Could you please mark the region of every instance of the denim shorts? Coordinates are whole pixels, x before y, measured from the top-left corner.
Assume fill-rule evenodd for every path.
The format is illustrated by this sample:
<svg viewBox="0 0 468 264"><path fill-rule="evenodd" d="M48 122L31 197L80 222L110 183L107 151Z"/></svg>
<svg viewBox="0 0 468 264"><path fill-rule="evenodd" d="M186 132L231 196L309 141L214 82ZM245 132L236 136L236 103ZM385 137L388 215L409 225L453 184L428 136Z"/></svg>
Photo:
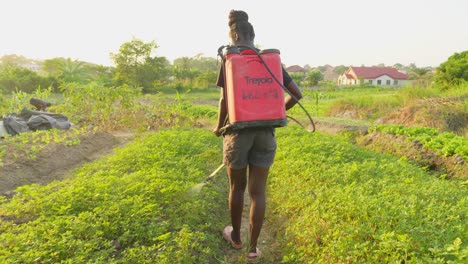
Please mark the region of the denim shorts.
<svg viewBox="0 0 468 264"><path fill-rule="evenodd" d="M275 135L275 128L271 127L262 127L258 128L246 128L229 132L224 135L223 148L223 161L225 165L234 169L239 169L246 168L249 164L261 167L270 167L273 163L277 147Z"/></svg>

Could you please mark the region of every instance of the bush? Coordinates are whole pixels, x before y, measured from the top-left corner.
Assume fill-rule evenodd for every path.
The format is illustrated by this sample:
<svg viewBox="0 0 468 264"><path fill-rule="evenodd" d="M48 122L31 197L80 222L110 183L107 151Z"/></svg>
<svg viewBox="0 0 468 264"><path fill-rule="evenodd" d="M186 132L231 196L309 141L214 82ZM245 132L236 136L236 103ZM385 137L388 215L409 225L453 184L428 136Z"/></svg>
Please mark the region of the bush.
<svg viewBox="0 0 468 264"><path fill-rule="evenodd" d="M10 93L20 91L27 93L31 93L35 91L38 87L52 87L53 90L55 90L57 86L57 81L53 78L46 78L39 75L35 72L28 69L17 67L6 66L1 68L0 73L0 91L3 91L3 93Z"/></svg>
<svg viewBox="0 0 468 264"><path fill-rule="evenodd" d="M459 53L455 53L449 57L447 61L443 63L438 67L436 72L434 76L434 82L438 85L443 89L449 89L452 85L456 85L468 81L468 51L464 51Z"/></svg>

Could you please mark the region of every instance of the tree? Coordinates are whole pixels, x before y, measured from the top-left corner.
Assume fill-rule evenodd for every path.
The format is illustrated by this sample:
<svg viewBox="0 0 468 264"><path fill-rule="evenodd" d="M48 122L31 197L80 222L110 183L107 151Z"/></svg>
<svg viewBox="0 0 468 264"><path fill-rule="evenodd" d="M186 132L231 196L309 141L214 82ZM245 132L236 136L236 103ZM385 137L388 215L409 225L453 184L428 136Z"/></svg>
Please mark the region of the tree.
<svg viewBox="0 0 468 264"><path fill-rule="evenodd" d="M216 82L217 77L217 73L212 71L205 71L196 77L195 82L195 84L199 87L207 87L214 86Z"/></svg>
<svg viewBox="0 0 468 264"><path fill-rule="evenodd" d="M430 85L433 76L432 73L432 68L430 67L424 67L420 68L416 67L417 68L411 68L408 74L414 85L426 86Z"/></svg>
<svg viewBox="0 0 468 264"><path fill-rule="evenodd" d="M318 84L320 80L321 82L324 78L323 74L318 70L313 70L308 72L305 78L305 83L309 86L314 86Z"/></svg>
<svg viewBox="0 0 468 264"><path fill-rule="evenodd" d="M52 78L45 78L41 76L35 72L28 69L15 66L3 66L0 71L0 92L5 92L9 93L19 91L30 93L34 92L38 87L47 88L51 86L56 89L56 81Z"/></svg>
<svg viewBox="0 0 468 264"><path fill-rule="evenodd" d="M322 66L318 66L317 69L319 71L322 73L326 71L328 67L331 67L328 65L324 65Z"/></svg>
<svg viewBox="0 0 468 264"><path fill-rule="evenodd" d="M434 82L438 85L443 89L448 89L451 85L460 83L461 82L468 81L468 50L460 53L455 53L449 57L447 61L442 63L437 69L434 75Z"/></svg>
<svg viewBox="0 0 468 264"><path fill-rule="evenodd" d="M297 85L302 86L304 81L304 77L305 78L303 73L295 72L293 73L289 73L291 78L295 81Z"/></svg>
<svg viewBox="0 0 468 264"><path fill-rule="evenodd" d="M334 69L334 72L339 75L341 75L349 68L348 66L340 65L338 67L337 65Z"/></svg>
<svg viewBox="0 0 468 264"><path fill-rule="evenodd" d="M136 79L138 84L143 88L142 92L147 93L152 92L153 88L160 86L161 84L165 84L167 80L168 80L172 73L170 62L164 57L147 57L145 62L140 68L140 69L136 74Z"/></svg>
<svg viewBox="0 0 468 264"><path fill-rule="evenodd" d="M73 61L69 58L62 62L60 71L61 71L60 79L67 83L75 82L76 83L83 83L81 84L87 83L88 77L88 73L84 67L84 62L82 62L75 60Z"/></svg>
<svg viewBox="0 0 468 264"><path fill-rule="evenodd" d="M191 68L197 69L201 72L216 72L219 68L217 60L215 58L207 57L203 56L203 54L198 54L192 58L191 61Z"/></svg>
<svg viewBox="0 0 468 264"><path fill-rule="evenodd" d="M182 57L174 60L173 66L174 68L174 77L179 81L184 82L189 81L189 82L195 78L194 72L192 69L192 59L188 57Z"/></svg>
<svg viewBox="0 0 468 264"><path fill-rule="evenodd" d="M411 72L409 72L410 79L421 79L429 73L431 72L431 68L429 67L425 67L423 68L415 68L411 69Z"/></svg>
<svg viewBox="0 0 468 264"><path fill-rule="evenodd" d="M201 53L191 58L185 57L177 58L174 62L174 76L177 82L181 84L189 86L196 85L199 87L206 87L212 85L216 82L217 72L219 69L215 58L204 57Z"/></svg>
<svg viewBox="0 0 468 264"><path fill-rule="evenodd" d="M309 64L305 64L307 65L304 65L303 69L304 67L304 70L308 71L312 70L312 68Z"/></svg>
<svg viewBox="0 0 468 264"><path fill-rule="evenodd" d="M152 53L154 49L158 48L157 44L153 41L146 43L139 39L133 38L132 40L121 45L118 53L111 53L111 58L114 62L116 66L115 76L116 80L119 84L127 84L135 86L140 86L144 85L139 81L137 76L139 71L143 68L148 58L150 58Z"/></svg>
<svg viewBox="0 0 468 264"><path fill-rule="evenodd" d="M89 81L91 82L95 82L102 85L106 87L115 86L113 80L114 72L114 68L112 67L101 65L90 63L85 63L83 66L85 70L88 74Z"/></svg>
<svg viewBox="0 0 468 264"><path fill-rule="evenodd" d="M417 68L416 64L414 63L410 63L408 67L407 68L411 70Z"/></svg>
<svg viewBox="0 0 468 264"><path fill-rule="evenodd" d="M392 66L398 70L401 70L405 67L400 63L397 63Z"/></svg>
<svg viewBox="0 0 468 264"><path fill-rule="evenodd" d="M23 64L27 64L33 62L33 61L23 56L14 54L9 54L11 55L5 55L0 58L0 64L5 65L15 66L19 66Z"/></svg>
<svg viewBox="0 0 468 264"><path fill-rule="evenodd" d="M153 41L146 43L138 39L134 38L132 40L121 45L118 53L115 54L111 53L111 57L116 65L114 78L118 85L126 84L130 86L142 88L142 92L150 92L159 85L166 82L169 78L171 74L171 69L169 61L164 57L151 56L158 45Z"/></svg>
<svg viewBox="0 0 468 264"><path fill-rule="evenodd" d="M81 84L86 84L95 81L106 86L112 86L112 81L113 71L111 67L104 66L86 62L75 60L68 58L57 57L50 59L44 60L41 67L41 74L47 76L55 78L62 83L68 83L73 82Z"/></svg>
<svg viewBox="0 0 468 264"><path fill-rule="evenodd" d="M62 70L64 61L66 60L65 58L57 57L58 58L47 59L43 61L41 68L41 72L46 75L50 76L54 76L56 77L60 75Z"/></svg>

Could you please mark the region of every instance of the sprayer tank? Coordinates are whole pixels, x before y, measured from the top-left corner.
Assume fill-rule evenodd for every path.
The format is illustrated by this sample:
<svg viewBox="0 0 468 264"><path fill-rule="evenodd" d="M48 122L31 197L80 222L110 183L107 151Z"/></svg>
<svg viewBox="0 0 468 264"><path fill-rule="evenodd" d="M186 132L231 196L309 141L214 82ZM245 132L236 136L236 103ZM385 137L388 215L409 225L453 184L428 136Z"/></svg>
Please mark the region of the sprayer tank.
<svg viewBox="0 0 468 264"><path fill-rule="evenodd" d="M286 117L284 101L284 92L280 83L278 83L272 75L273 74L279 82L283 81L281 60L279 51L272 49L260 51L259 54L263 60L258 57L257 53L251 50L247 50L240 52L236 49L231 49L226 52L225 59L227 103L229 122L232 126L239 128L249 127L270 126L277 127L286 125ZM264 62L271 72L265 67Z"/></svg>

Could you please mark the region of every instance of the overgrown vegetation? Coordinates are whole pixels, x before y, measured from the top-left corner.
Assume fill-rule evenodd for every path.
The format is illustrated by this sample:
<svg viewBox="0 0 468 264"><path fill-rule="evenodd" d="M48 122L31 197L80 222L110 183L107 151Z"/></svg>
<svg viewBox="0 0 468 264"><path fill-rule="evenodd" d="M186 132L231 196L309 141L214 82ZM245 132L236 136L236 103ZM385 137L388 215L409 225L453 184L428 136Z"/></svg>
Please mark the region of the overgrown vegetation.
<svg viewBox="0 0 468 264"><path fill-rule="evenodd" d="M188 128L204 126L204 122L211 123L217 114L217 107L204 102L192 103L199 101L200 94L209 101L213 94L219 95L219 91L215 90L209 92L197 90L191 93L180 93L176 91L167 94L161 93L154 95L143 95L136 89L125 85L117 87L106 87L96 83L82 84L72 83L61 88L62 94L52 94L50 89L38 89L32 94L19 91L8 98L0 97L0 111L4 113L19 113L23 108L28 107L30 98L35 97L44 99L53 102L53 106L48 109L52 112L61 113L70 118L72 129L65 131L52 130L48 131L38 131L12 136L7 135L0 141L0 167L7 163L11 164L18 160L34 160L39 152L51 144L63 144L68 145L79 144L79 137L88 133L120 131L131 131L137 133L156 130L169 127L184 127Z"/></svg>
<svg viewBox="0 0 468 264"><path fill-rule="evenodd" d="M135 140L112 155L77 169L65 180L42 186L35 184L22 186L12 191L10 196L0 196L0 259L2 263L46 263L55 262L78 263L226 263L223 251L225 244L219 233L227 220L226 205L227 183L221 178L206 186L198 196L188 195L191 187L204 179L221 160L221 139L214 137L210 131L216 121L219 90L210 88L216 77L216 61L201 56L177 59L171 67L165 58L151 55L157 44L134 40L122 46L115 58L119 66L115 69L96 67L68 59L58 58L45 62L47 72L41 78L52 78L54 85L37 84L43 79L20 77L21 71L6 67L0 68L0 88L6 95L0 97L0 113L15 113L28 106L31 96L54 102L49 111L65 114L75 126L69 131L39 131L6 137L0 141L0 167L33 159L51 144L63 144L72 147L80 144L80 137L94 131L129 131L137 135ZM467 194L466 178L446 177L445 172L433 171L403 155L407 148L401 148L400 155L388 155L386 149L371 146L364 150L356 141L352 131L336 135L310 134L292 124L277 130L279 150L270 176L268 218L277 232L281 251L273 254L278 263L465 263L468 257ZM317 121L371 127L370 132L403 137L442 157L456 157L460 164L467 163L468 85L459 75L455 81L432 85L427 71L413 69L413 74L420 85L400 88L361 86L340 88L320 80L323 76L315 71L302 80L316 87L304 88L302 104ZM307 124L306 116L300 107L295 107L287 114ZM444 65L449 76L452 63L464 68L458 54ZM29 85L1 86L10 77ZM384 138L390 145L394 139Z"/></svg>
<svg viewBox="0 0 468 264"><path fill-rule="evenodd" d="M466 136L468 132L468 99L468 82L455 85L450 89L442 91L438 88L434 86L425 87L419 86L409 86L398 89L370 87L366 88L347 88L309 92L308 95L318 97L317 107L310 100L308 103L308 109L317 109L316 113L320 116L341 117L368 121L370 124L375 123L385 123L398 124L410 126L434 127L440 130L455 133L462 136ZM300 109L294 109L293 111L300 114Z"/></svg>
<svg viewBox="0 0 468 264"><path fill-rule="evenodd" d="M434 81L444 89L451 89L453 85L456 85L468 81L468 51L464 51L459 53L455 53L439 66L437 71L434 77Z"/></svg>

